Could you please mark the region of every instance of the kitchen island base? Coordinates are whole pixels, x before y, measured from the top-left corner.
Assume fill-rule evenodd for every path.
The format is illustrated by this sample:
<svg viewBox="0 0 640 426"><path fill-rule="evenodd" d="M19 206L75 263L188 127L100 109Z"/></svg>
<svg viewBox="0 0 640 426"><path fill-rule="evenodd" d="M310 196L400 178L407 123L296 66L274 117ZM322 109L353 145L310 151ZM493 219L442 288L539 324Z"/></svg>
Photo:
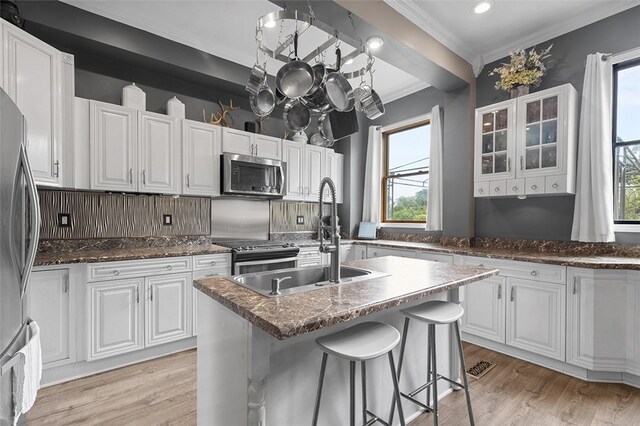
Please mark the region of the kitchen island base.
<svg viewBox="0 0 640 426"><path fill-rule="evenodd" d="M198 380L198 425L231 425L268 426L305 425L311 424L322 355L315 342L315 338L335 332L363 321L381 321L402 330L404 317L399 310L429 300L457 300L458 289L432 295L425 299L283 340L276 339L198 290L198 352L197 356ZM349 416L349 365L347 361L331 357L327 364L318 425L324 426L347 425ZM401 391L418 388L426 379L427 327L418 323L411 325L400 383ZM367 362L367 408L388 419L392 402L392 383L387 359L383 357ZM452 347L454 343L448 326L437 330L438 371L452 377L459 377L458 359ZM403 399L403 406L407 422L418 416L422 411L419 407ZM451 391L451 386L443 386L439 393L440 399ZM358 386L356 413L361 413L361 399ZM397 360L399 348L395 348L394 355ZM400 424L396 414L394 424ZM424 393L416 397L424 400Z"/></svg>

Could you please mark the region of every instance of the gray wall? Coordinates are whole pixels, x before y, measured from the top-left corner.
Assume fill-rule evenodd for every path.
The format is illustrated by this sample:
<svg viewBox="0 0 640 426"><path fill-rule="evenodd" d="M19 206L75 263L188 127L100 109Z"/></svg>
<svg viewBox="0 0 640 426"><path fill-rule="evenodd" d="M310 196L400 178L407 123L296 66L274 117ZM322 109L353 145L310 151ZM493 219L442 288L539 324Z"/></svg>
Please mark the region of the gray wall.
<svg viewBox="0 0 640 426"><path fill-rule="evenodd" d="M574 206L574 196L556 196L554 197L531 197L524 200L512 199L476 199L475 206L476 237L495 237L560 240L570 240ZM617 53L640 46L640 7L636 7L621 13L540 44L538 48L544 48L553 43L553 66L544 78L540 90L570 82L581 93L582 89L586 56L594 52ZM504 58L486 65L477 80L477 106L481 107L507 99L509 94L493 89L497 77L488 75L490 71L509 58ZM623 242L640 242L640 237L633 234L616 234L616 240Z"/></svg>

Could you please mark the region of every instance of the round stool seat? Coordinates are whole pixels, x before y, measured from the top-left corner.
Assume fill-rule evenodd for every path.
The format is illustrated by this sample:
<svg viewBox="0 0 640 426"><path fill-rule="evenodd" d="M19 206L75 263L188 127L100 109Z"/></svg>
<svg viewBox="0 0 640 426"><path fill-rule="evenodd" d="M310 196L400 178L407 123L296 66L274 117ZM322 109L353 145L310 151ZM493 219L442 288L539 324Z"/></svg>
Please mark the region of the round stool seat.
<svg viewBox="0 0 640 426"><path fill-rule="evenodd" d="M413 307L401 310L404 315L417 320L432 324L449 324L455 322L463 316L464 310L461 306L455 303L443 301L429 301Z"/></svg>
<svg viewBox="0 0 640 426"><path fill-rule="evenodd" d="M363 322L335 333L316 339L316 343L326 352L339 357L353 361L360 361L372 359L385 354L390 351L397 345L400 340L400 334L393 326L378 322Z"/></svg>

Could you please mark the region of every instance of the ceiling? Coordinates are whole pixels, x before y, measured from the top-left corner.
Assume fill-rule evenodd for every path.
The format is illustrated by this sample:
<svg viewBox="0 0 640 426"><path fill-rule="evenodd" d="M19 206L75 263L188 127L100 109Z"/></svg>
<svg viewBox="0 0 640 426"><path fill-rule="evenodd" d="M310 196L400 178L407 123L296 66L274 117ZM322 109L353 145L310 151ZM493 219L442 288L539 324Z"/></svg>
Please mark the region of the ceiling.
<svg viewBox="0 0 640 426"><path fill-rule="evenodd" d="M388 4L463 58L472 64L477 75L484 65L506 56L513 50L532 46L620 12L640 4L639 0L495 0L493 6L486 14L478 15L473 13L472 8L479 0L383 0Z"/></svg>
<svg viewBox="0 0 640 426"><path fill-rule="evenodd" d="M252 67L256 60L255 26L258 18L281 8L266 0L216 0L202 1L180 0L140 0L118 1L88 0L61 0L66 3L105 17L137 28L248 67ZM427 87L427 83L381 60L377 60L374 67L375 71L374 77L375 89L386 103ZM302 57L329 37L322 30L314 29L306 32L300 38L300 55ZM280 27L265 30L265 42L272 47L278 39ZM270 59L267 69L270 74L275 75L281 63ZM353 64L343 67L348 72L356 69L364 64L364 58L360 57ZM342 43L341 49L344 57L354 48ZM282 29L285 35L292 31L294 25L289 23ZM335 56L331 53L327 57L327 61L334 63ZM351 85L357 85L360 81L354 80Z"/></svg>

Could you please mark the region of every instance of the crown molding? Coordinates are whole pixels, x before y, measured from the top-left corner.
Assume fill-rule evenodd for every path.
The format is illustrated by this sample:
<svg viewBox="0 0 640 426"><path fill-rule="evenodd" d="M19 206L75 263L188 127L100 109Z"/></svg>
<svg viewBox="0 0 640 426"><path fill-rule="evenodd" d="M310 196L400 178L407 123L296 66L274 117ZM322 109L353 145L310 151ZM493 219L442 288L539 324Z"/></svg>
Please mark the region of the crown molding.
<svg viewBox="0 0 640 426"><path fill-rule="evenodd" d="M596 22L636 6L640 5L640 0L625 0L627 1L607 2L600 7L575 16L559 24L550 26L525 37L516 40L506 45L485 53L481 55L480 63L487 64L508 56L511 52L521 48L528 48Z"/></svg>
<svg viewBox="0 0 640 426"><path fill-rule="evenodd" d="M476 55L468 48L465 42L427 13L423 8L418 5L418 0L382 0L401 14L445 46L471 64Z"/></svg>
<svg viewBox="0 0 640 426"><path fill-rule="evenodd" d="M380 93L382 99L385 104L388 104L392 102L419 91L430 87L429 83L422 82L413 84L407 86L395 88L391 88L392 92L387 94Z"/></svg>

